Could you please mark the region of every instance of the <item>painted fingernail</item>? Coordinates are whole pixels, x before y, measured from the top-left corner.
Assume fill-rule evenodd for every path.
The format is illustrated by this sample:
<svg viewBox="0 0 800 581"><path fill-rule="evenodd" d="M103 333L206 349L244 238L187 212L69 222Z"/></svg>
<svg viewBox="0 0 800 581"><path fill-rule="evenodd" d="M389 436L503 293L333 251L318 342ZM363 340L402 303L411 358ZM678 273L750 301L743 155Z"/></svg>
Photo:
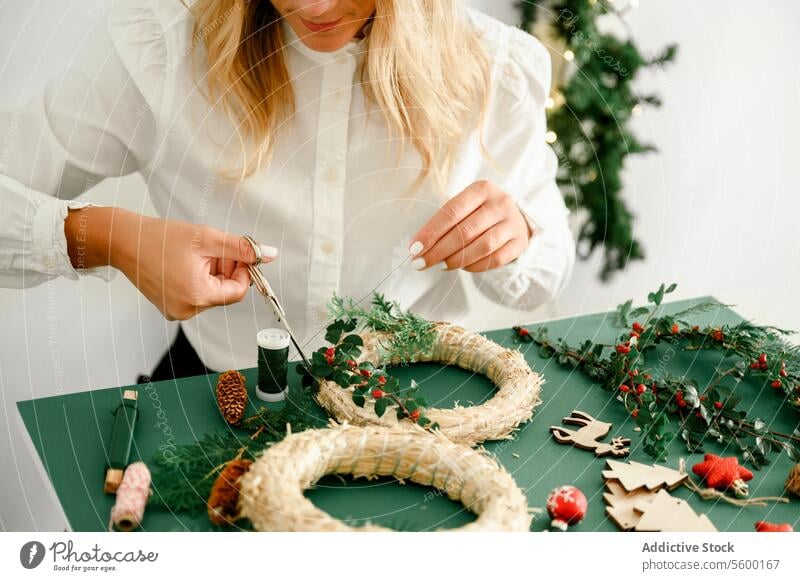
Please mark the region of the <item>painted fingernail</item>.
<svg viewBox="0 0 800 581"><path fill-rule="evenodd" d="M426 265L425 260L421 258L417 258L413 260L411 264L414 269L418 270L422 270Z"/></svg>
<svg viewBox="0 0 800 581"><path fill-rule="evenodd" d="M409 248L409 253L414 256L415 256L421 253L423 249L423 244L419 241L415 241Z"/></svg>
<svg viewBox="0 0 800 581"><path fill-rule="evenodd" d="M276 257L278 253L278 249L275 247L263 244L259 244L262 255L262 257L271 259Z"/></svg>

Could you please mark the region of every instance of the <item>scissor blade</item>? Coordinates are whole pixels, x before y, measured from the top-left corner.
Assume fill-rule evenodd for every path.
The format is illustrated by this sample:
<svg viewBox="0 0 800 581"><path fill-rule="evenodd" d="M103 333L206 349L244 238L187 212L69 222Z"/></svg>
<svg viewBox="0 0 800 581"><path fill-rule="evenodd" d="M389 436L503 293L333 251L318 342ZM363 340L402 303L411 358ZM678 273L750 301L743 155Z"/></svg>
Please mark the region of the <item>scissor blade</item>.
<svg viewBox="0 0 800 581"><path fill-rule="evenodd" d="M272 308L278 322L280 322L289 335L292 343L298 352L306 367L310 370L310 363L296 339L294 334L288 323L288 322L281 306L273 296L266 296L265 300Z"/></svg>

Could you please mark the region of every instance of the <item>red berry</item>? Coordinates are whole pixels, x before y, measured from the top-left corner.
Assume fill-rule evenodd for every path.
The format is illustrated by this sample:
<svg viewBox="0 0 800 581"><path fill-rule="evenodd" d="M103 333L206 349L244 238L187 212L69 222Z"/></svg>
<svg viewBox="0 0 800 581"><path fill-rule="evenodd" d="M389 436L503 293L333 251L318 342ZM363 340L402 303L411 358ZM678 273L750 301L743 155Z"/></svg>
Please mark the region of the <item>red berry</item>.
<svg viewBox="0 0 800 581"><path fill-rule="evenodd" d="M411 420L416 422L419 418L420 416L420 412L418 409L413 411L408 415Z"/></svg>
<svg viewBox="0 0 800 581"><path fill-rule="evenodd" d="M629 346L624 344L616 345L616 349L617 353L622 354L626 354L630 352L630 348Z"/></svg>
<svg viewBox="0 0 800 581"><path fill-rule="evenodd" d="M758 359L758 362L761 364L766 364L767 362L767 357L766 353L761 353Z"/></svg>
<svg viewBox="0 0 800 581"><path fill-rule="evenodd" d="M361 376L369 378L371 376L371 372L367 369L361 369L360 372Z"/></svg>
<svg viewBox="0 0 800 581"><path fill-rule="evenodd" d="M335 348L333 347L329 347L326 351L326 356L334 356L335 352Z"/></svg>
<svg viewBox="0 0 800 581"><path fill-rule="evenodd" d="M692 326L692 331L697 331L699 330L699 326L695 325L696 326Z"/></svg>
<svg viewBox="0 0 800 581"><path fill-rule="evenodd" d="M758 362L756 360L749 365L750 369L758 369L760 366Z"/></svg>
<svg viewBox="0 0 800 581"><path fill-rule="evenodd" d="M683 399L683 395L682 391L678 390L675 393L675 397L677 400L681 400Z"/></svg>
<svg viewBox="0 0 800 581"><path fill-rule="evenodd" d="M788 375L788 374L785 369L781 369L780 372L780 376L783 377L787 377Z"/></svg>
<svg viewBox="0 0 800 581"><path fill-rule="evenodd" d="M639 373L639 371L635 369L629 371L628 374L631 377L636 377Z"/></svg>
<svg viewBox="0 0 800 581"><path fill-rule="evenodd" d="M643 384L638 384L636 388L636 393L640 395L644 393L647 389L647 387Z"/></svg>
<svg viewBox="0 0 800 581"><path fill-rule="evenodd" d="M644 330L643 326L638 322L634 322L632 326L633 331L640 333Z"/></svg>
<svg viewBox="0 0 800 581"><path fill-rule="evenodd" d="M385 385L387 380L386 377L387 376L379 376L377 379L377 380L381 385Z"/></svg>
<svg viewBox="0 0 800 581"><path fill-rule="evenodd" d="M372 398L378 399L382 398L385 394L384 394L383 390L375 388L370 394L374 397Z"/></svg>
<svg viewBox="0 0 800 581"><path fill-rule="evenodd" d="M633 338L638 339L640 338L640 334L634 331L630 332L630 337Z"/></svg>
<svg viewBox="0 0 800 581"><path fill-rule="evenodd" d="M718 342L722 342L724 338L724 334L723 333L720 329L717 329L712 332L712 339Z"/></svg>
<svg viewBox="0 0 800 581"><path fill-rule="evenodd" d="M624 384L619 387L619 391L626 393L630 391L630 387Z"/></svg>
<svg viewBox="0 0 800 581"><path fill-rule="evenodd" d="M648 374L645 374L644 376L645 380L650 380L652 379L652 375Z"/></svg>
<svg viewBox="0 0 800 581"><path fill-rule="evenodd" d="M677 323L674 323L671 328L671 332L674 334L678 334L679 332L679 327Z"/></svg>
<svg viewBox="0 0 800 581"><path fill-rule="evenodd" d="M681 398L678 402L679 407L684 408L688 405L686 401L682 399Z"/></svg>
<svg viewBox="0 0 800 581"><path fill-rule="evenodd" d="M769 366L765 363L759 363L759 368L762 370L766 370L768 367Z"/></svg>
<svg viewBox="0 0 800 581"><path fill-rule="evenodd" d="M782 386L782 382L778 379L776 379L772 381L770 385L774 388L779 388Z"/></svg>
<svg viewBox="0 0 800 581"><path fill-rule="evenodd" d="M639 415L639 409L637 408L633 410L632 409L631 416L635 418Z"/></svg>
<svg viewBox="0 0 800 581"><path fill-rule="evenodd" d="M703 417L701 412L696 412L696 414L695 414L698 419L702 419Z"/></svg>
<svg viewBox="0 0 800 581"><path fill-rule="evenodd" d="M352 369L353 369L358 366L357 365L355 361L351 359L350 358L347 362L348 367Z"/></svg>
<svg viewBox="0 0 800 581"><path fill-rule="evenodd" d="M718 401L714 402L714 407L717 409L721 409L723 408L723 404L721 401Z"/></svg>
<svg viewBox="0 0 800 581"><path fill-rule="evenodd" d="M519 336L528 336L530 333L528 329L523 327L520 327L518 331Z"/></svg>
<svg viewBox="0 0 800 581"><path fill-rule="evenodd" d="M699 399L701 401L706 401L708 399L707 396L703 395L704 396L700 396Z"/></svg>

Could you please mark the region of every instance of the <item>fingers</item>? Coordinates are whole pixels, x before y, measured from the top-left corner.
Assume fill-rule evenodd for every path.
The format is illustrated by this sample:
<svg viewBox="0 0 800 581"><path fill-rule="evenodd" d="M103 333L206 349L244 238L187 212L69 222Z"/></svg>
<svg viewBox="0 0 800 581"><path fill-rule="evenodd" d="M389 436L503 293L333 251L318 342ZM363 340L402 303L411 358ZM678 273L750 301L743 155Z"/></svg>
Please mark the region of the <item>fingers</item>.
<svg viewBox="0 0 800 581"><path fill-rule="evenodd" d="M431 248L413 261L412 265L419 270L439 263L456 254L481 236L491 228L503 220L502 212L497 211L496 204L489 203L481 206L466 218L457 224L434 244Z"/></svg>
<svg viewBox="0 0 800 581"><path fill-rule="evenodd" d="M518 239L509 241L491 254L463 268L466 272L476 273L489 271L507 265L519 256L524 249Z"/></svg>
<svg viewBox="0 0 800 581"><path fill-rule="evenodd" d="M412 255L418 256L431 248L446 234L455 226L465 219L483 204L488 195L488 189L487 182L476 182L470 186L444 204L422 227L412 238L412 242L409 249ZM428 260L426 264L433 264Z"/></svg>
<svg viewBox="0 0 800 581"><path fill-rule="evenodd" d="M210 277L207 298L211 306L221 306L233 304L242 300L246 295L249 289L250 280L246 265L240 262L240 265L234 268L229 278Z"/></svg>
<svg viewBox="0 0 800 581"><path fill-rule="evenodd" d="M504 262L506 252L514 249L513 245L509 250L503 250L506 245L515 240L515 229L509 221L504 220L481 234L478 238L444 259L444 263L447 269L456 269L461 268L470 272L476 272L485 264L489 264L493 268L511 261L514 257L510 258Z"/></svg>
<svg viewBox="0 0 800 581"><path fill-rule="evenodd" d="M256 254L250 243L244 237L217 230L213 230L208 234L209 241L206 247L206 251L212 256L226 260L243 262L247 264L252 264L256 263ZM260 244L262 262L265 263L269 262L277 256L278 251L275 247L263 244Z"/></svg>

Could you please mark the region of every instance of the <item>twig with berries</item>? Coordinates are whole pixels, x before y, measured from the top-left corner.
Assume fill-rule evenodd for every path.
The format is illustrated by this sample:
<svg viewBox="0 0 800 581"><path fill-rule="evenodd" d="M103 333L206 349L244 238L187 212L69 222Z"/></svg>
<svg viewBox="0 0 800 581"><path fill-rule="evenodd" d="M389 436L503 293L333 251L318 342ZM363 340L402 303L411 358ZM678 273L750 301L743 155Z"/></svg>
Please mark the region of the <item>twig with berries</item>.
<svg viewBox="0 0 800 581"><path fill-rule="evenodd" d="M562 340L550 341L546 327L526 334L538 345L541 356L555 358L560 364L574 367L615 395L624 405L642 431L643 449L657 460L667 459L666 446L678 434L690 452L702 451L704 442L710 439L738 447L744 459L757 468L769 463L769 453L785 450L794 461L800 458L800 428L789 434L773 431L761 418L747 419L747 411L737 408L743 398L733 394L736 384L746 380L769 384L785 406L800 410L800 353L797 347L788 344L785 339L788 332L774 327L758 326L748 322L717 327L692 325L686 318L690 315L720 307L718 302L705 301L673 314L663 314L661 306L664 296L676 288L663 285L648 296L649 306L633 308L631 300L618 306L614 323L627 329L613 346L586 341L579 347L570 346ZM664 342L684 350L716 350L737 359L732 366L720 370L702 391L695 380L682 376L676 377L647 367L647 354ZM677 432L667 430L672 423L677 423ZM523 341L519 329L515 328L515 338Z"/></svg>
<svg viewBox="0 0 800 581"><path fill-rule="evenodd" d="M363 408L368 400L374 401L374 411L378 417L382 417L390 407L394 407L398 420L406 418L421 426L433 429L438 427L423 413L428 404L424 397L419 394L419 385L412 380L409 386L402 386L397 378L378 368L368 361L357 362L362 353L363 339L355 331L360 325L383 331L389 331L400 337L400 342L392 352L402 357L411 355L411 349L424 348L433 341L433 325L416 316L402 311L393 303L387 303L380 294L373 298L373 311L363 311L340 299L334 299L332 312L354 315L343 318L337 318L327 327L326 340L333 345L323 347L312 353L310 370L301 364L296 366L305 388L324 380L332 381L344 389L352 388L353 403Z"/></svg>

